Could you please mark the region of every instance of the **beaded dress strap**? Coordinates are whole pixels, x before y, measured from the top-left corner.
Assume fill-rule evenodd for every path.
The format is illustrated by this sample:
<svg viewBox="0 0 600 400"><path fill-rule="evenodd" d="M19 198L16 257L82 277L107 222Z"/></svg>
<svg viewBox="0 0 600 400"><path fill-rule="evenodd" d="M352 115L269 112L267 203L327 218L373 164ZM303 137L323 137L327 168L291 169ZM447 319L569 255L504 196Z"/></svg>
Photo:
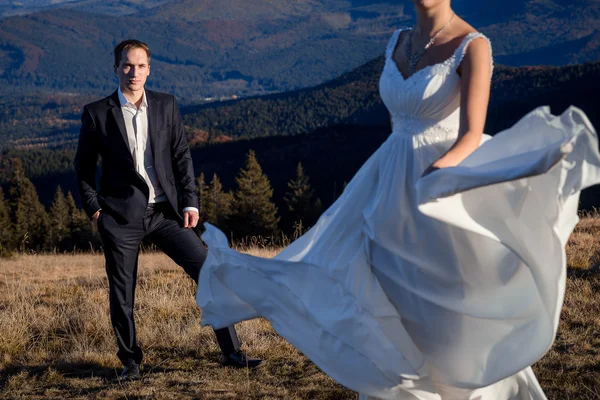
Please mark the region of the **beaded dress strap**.
<svg viewBox="0 0 600 400"><path fill-rule="evenodd" d="M468 45L475 39L482 38L486 40L489 46L490 50L491 74L493 74L494 62L493 63L492 48L491 41L486 36L479 32L471 32L466 36L456 50L453 56L454 60L454 70L458 69L462 62L466 53Z"/></svg>
<svg viewBox="0 0 600 400"><path fill-rule="evenodd" d="M406 30L410 30L412 28L408 28L404 27L406 28L401 28L396 30L393 34L388 43L386 50L386 58L391 58L396 47L400 36L401 32Z"/></svg>

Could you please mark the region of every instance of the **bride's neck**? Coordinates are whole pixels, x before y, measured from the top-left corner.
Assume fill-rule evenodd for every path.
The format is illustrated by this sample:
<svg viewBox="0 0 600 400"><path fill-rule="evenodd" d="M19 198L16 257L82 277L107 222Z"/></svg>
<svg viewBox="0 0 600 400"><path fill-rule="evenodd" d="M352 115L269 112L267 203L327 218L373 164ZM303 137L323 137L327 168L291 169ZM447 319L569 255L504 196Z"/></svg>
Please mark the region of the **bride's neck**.
<svg viewBox="0 0 600 400"><path fill-rule="evenodd" d="M448 22L453 13L449 3L442 3L437 7L425 9L424 8L416 7L416 18L415 33L420 36L432 36Z"/></svg>

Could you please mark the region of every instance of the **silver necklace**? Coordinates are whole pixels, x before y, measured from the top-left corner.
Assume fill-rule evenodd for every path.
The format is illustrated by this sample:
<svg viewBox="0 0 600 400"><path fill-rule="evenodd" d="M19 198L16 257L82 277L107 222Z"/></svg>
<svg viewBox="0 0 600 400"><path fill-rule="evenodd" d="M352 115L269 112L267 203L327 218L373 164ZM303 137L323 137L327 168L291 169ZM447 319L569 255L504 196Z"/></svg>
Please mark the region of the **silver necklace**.
<svg viewBox="0 0 600 400"><path fill-rule="evenodd" d="M408 42L406 48L406 57L408 61L409 75L415 74L417 65L420 61L427 50L430 47L434 44L437 37L450 23L452 21L455 14L453 12L451 17L446 24L433 35L423 49L417 52L413 53L412 46L412 36L414 32L414 29L411 29L408 39Z"/></svg>

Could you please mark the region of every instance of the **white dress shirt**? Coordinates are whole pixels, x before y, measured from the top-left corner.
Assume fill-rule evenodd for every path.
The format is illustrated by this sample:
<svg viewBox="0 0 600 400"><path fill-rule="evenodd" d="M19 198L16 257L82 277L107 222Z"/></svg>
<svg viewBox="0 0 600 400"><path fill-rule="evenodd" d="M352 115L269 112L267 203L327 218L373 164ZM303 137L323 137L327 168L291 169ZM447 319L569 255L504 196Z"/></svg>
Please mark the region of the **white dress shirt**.
<svg viewBox="0 0 600 400"><path fill-rule="evenodd" d="M149 189L149 203L156 203L169 201L158 179L154 163L154 160L151 148L151 139L148 133L148 105L145 90L139 108L127 99L119 86L118 94L127 133L129 147L133 158L136 171L140 174L147 184ZM183 211L199 211L194 207L186 207Z"/></svg>

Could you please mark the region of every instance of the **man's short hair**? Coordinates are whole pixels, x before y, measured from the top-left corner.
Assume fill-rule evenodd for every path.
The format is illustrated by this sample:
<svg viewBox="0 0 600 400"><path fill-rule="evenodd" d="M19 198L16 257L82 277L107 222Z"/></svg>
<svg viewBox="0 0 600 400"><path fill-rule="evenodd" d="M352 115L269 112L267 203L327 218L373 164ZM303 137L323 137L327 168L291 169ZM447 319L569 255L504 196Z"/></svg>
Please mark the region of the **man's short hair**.
<svg viewBox="0 0 600 400"><path fill-rule="evenodd" d="M122 57L123 51L128 51L132 49L139 48L143 49L146 53L148 58L148 62L150 64L151 54L149 47L143 42L133 39L129 39L123 41L116 46L114 50L114 56L115 66L119 67Z"/></svg>

